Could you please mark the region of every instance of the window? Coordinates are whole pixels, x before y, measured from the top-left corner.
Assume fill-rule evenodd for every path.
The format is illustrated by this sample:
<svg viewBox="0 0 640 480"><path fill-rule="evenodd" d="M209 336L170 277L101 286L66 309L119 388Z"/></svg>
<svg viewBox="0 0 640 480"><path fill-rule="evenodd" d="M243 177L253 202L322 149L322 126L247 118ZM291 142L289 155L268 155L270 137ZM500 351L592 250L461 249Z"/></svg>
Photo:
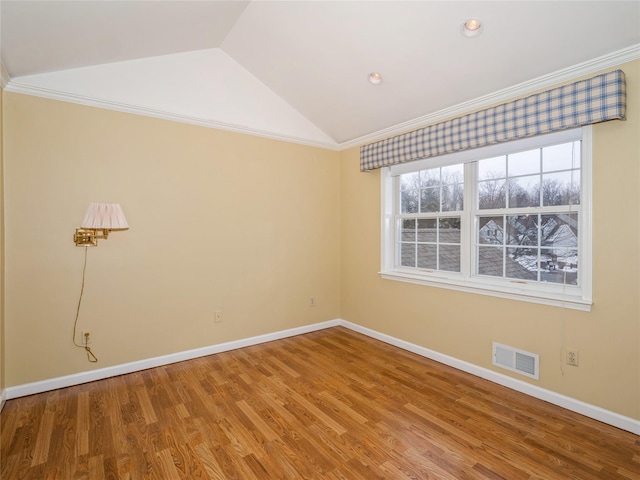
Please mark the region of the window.
<svg viewBox="0 0 640 480"><path fill-rule="evenodd" d="M447 167L439 167L400 175L398 179L400 190L400 214L398 218L400 232L399 245L399 264L405 267L460 272L461 230L461 211L463 207L464 189L464 166L460 164Z"/></svg>
<svg viewBox="0 0 640 480"><path fill-rule="evenodd" d="M586 310L591 306L591 235L590 216L591 164L590 127L576 129L385 168L382 175L383 221L382 241L383 249L381 274L385 278Z"/></svg>

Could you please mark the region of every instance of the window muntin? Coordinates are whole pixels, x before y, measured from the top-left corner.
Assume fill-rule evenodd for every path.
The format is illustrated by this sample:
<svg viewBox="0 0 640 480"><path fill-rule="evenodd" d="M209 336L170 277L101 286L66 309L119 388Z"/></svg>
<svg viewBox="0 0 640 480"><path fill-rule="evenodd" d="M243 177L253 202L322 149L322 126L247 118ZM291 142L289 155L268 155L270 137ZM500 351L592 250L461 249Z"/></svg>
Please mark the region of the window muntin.
<svg viewBox="0 0 640 480"><path fill-rule="evenodd" d="M399 280L553 304L588 310L591 304L590 183L590 126L579 130L568 131L418 162L391 167L383 186L383 277Z"/></svg>

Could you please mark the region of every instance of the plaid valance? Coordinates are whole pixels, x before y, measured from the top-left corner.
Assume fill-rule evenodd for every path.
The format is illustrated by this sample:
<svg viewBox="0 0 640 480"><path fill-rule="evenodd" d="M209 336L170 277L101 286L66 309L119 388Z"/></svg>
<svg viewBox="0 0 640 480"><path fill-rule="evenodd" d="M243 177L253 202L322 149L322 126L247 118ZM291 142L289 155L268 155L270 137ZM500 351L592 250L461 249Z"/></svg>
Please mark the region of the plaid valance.
<svg viewBox="0 0 640 480"><path fill-rule="evenodd" d="M616 119L624 119L626 111L626 88L624 72L618 70L560 87L422 128L405 134L362 146L360 164L362 172L392 165L456 152L586 125Z"/></svg>

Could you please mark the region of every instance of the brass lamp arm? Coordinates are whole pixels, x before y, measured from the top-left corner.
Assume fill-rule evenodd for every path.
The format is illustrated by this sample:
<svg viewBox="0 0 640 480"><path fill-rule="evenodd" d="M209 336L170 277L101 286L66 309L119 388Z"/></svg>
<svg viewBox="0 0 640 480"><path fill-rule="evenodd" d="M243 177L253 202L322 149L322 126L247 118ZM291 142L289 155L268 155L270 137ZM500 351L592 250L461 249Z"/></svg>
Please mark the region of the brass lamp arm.
<svg viewBox="0 0 640 480"><path fill-rule="evenodd" d="M95 229L77 228L74 234L74 241L77 246L97 246L98 242L98 239L107 239L111 229Z"/></svg>

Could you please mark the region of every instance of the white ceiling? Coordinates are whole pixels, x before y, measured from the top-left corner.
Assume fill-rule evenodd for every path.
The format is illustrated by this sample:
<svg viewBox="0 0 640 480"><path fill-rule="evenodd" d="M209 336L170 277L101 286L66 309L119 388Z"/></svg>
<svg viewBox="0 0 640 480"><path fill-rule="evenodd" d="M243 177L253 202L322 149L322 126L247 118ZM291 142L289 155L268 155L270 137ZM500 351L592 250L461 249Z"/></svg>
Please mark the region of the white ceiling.
<svg viewBox="0 0 640 480"><path fill-rule="evenodd" d="M0 1L1 55L7 90L45 96L280 138L287 140L338 148L399 130L439 112L524 85L532 81L584 65L603 56L624 59L637 58L640 50L640 1L230 1L16 1ZM461 35L462 23L472 17L482 19L484 31L472 39ZM378 87L367 82L368 73L375 71L382 73L385 81Z"/></svg>

